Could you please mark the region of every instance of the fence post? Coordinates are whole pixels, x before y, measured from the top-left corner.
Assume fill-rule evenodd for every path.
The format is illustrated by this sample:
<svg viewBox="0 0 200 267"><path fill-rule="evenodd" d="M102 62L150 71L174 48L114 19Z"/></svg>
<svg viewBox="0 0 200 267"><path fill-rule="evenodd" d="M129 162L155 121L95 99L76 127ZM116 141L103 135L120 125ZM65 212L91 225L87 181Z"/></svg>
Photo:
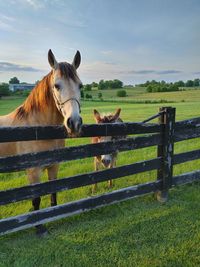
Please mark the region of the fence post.
<svg viewBox="0 0 200 267"><path fill-rule="evenodd" d="M158 170L157 175L157 179L162 181L162 190L157 192L156 194L157 198L158 201L163 203L167 201L168 199L168 192L172 184L173 170L173 165L174 143L174 135L175 117L175 113L176 109L171 107L162 107L159 112L163 112L160 117L159 119L159 123L164 125L161 133L162 137L161 138L162 142L161 145L158 145L157 155L162 158L162 164L160 169Z"/></svg>

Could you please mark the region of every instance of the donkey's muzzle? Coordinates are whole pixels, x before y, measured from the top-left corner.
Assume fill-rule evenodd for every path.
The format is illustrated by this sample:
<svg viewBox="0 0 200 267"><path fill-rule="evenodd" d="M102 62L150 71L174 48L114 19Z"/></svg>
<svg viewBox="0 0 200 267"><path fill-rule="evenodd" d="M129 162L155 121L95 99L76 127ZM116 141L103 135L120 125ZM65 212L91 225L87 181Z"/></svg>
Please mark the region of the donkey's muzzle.
<svg viewBox="0 0 200 267"><path fill-rule="evenodd" d="M80 134L83 122L81 117L75 118L69 117L67 120L67 128L69 129L69 133L73 135L78 135Z"/></svg>

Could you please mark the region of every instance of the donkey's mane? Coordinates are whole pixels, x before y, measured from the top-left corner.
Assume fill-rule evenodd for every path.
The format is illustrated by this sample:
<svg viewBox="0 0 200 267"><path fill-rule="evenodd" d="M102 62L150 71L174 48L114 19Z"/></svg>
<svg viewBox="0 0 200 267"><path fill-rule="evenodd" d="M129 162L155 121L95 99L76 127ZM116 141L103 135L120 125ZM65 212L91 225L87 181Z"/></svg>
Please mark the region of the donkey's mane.
<svg viewBox="0 0 200 267"><path fill-rule="evenodd" d="M103 114L103 116L101 118L101 123L111 123L118 122L122 122L121 118L117 117L119 118L115 119L112 117L115 116L111 113L107 113L109 114Z"/></svg>
<svg viewBox="0 0 200 267"><path fill-rule="evenodd" d="M15 117L19 119L25 118L30 114L33 112L44 111L50 106L54 105L53 100L54 102L53 97L51 89L51 77L53 73L53 71L52 71L44 77L34 88L23 104L19 107L17 109L15 113ZM71 79L75 82L77 82L78 78L75 68L70 64L66 62L62 62L58 64L58 66L61 77L65 77L67 79Z"/></svg>

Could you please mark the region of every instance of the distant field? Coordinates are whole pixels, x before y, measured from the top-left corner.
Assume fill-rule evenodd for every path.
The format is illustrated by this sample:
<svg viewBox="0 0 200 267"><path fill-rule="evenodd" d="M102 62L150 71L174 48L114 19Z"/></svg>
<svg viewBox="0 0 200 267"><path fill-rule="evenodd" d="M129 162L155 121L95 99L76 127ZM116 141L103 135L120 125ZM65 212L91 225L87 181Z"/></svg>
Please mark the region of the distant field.
<svg viewBox="0 0 200 267"><path fill-rule="evenodd" d="M35 236L33 230L28 230L9 235L5 237L0 237L0 267L17 266L21 267L44 266L54 267L59 266L75 267L112 266L139 266L143 267L156 266L200 266L200 234L200 205L199 182L192 185L178 187L171 190L169 203L162 205L153 199L152 195L142 197L80 215L48 224L51 233L47 238L39 239ZM84 123L94 123L93 110L95 108L102 112L114 111L118 107L122 108L121 118L125 121L141 121L157 112L161 104L140 104L101 102L82 102L82 114ZM198 90L194 90L195 97L193 102L189 101L184 92L176 92L177 103L169 104L177 108L177 120L185 119L200 116L200 103L197 99ZM144 174L134 175L115 180L113 188L108 190L106 183L101 183L97 192L98 194L128 186L154 180L156 179L156 172L152 171ZM93 170L93 158L60 164L59 178L66 177L80 173L85 173ZM121 153L118 160L118 166L156 157L156 147L144 149ZM26 185L27 181L25 171L20 173L0 174L0 190ZM57 193L59 204L91 196L91 186ZM1 207L0 218L11 216L27 212L31 206L30 200ZM22 99L12 99L0 100L0 115L6 114L22 103ZM200 139L177 143L175 149L176 153L189 150L200 149ZM199 169L200 159L174 167L174 173L176 174ZM66 140L67 145L77 145L91 142L89 138ZM42 200L42 208L49 206L49 196L44 196ZM135 92L134 97L145 99L147 93ZM42 181L48 180L46 174L42 175ZM185 102L181 102L184 94Z"/></svg>
<svg viewBox="0 0 200 267"><path fill-rule="evenodd" d="M117 90L119 89L99 90L93 90L85 93L91 94L94 98L98 98L98 92L102 93L102 98L106 100L118 100L125 101L123 100L142 101L150 100L153 101L159 101L163 100L177 102L185 101L190 102L196 102L200 101L200 90L196 89L193 89L189 88L185 91L170 92L146 93L146 89L143 87L133 87L131 88L123 88L125 89L127 93L127 97L120 98L116 96Z"/></svg>

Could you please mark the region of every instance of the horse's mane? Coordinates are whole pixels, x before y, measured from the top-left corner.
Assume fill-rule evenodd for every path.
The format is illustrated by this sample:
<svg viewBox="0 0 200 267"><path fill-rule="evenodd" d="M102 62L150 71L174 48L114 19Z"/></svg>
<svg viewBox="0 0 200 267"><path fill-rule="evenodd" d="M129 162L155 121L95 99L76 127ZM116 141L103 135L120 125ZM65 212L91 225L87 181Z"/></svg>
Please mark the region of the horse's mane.
<svg viewBox="0 0 200 267"><path fill-rule="evenodd" d="M21 106L17 108L15 115L15 117L19 119L26 118L28 115L29 114L34 111L38 111L45 110L51 103L48 102L53 101L52 93L50 89L51 80L51 76L52 72L51 72L45 76L34 88L31 92L27 99L25 101Z"/></svg>
<svg viewBox="0 0 200 267"><path fill-rule="evenodd" d="M51 89L51 79L52 71L48 74L37 84L23 104L19 107L17 109L15 113L15 118L16 118L20 119L25 118L32 112L43 111L47 109L51 104L52 107L53 103L53 97ZM77 82L78 78L75 68L70 64L66 62L62 62L60 63L59 64L59 69L61 77L64 77L68 79L72 79L75 82Z"/></svg>

